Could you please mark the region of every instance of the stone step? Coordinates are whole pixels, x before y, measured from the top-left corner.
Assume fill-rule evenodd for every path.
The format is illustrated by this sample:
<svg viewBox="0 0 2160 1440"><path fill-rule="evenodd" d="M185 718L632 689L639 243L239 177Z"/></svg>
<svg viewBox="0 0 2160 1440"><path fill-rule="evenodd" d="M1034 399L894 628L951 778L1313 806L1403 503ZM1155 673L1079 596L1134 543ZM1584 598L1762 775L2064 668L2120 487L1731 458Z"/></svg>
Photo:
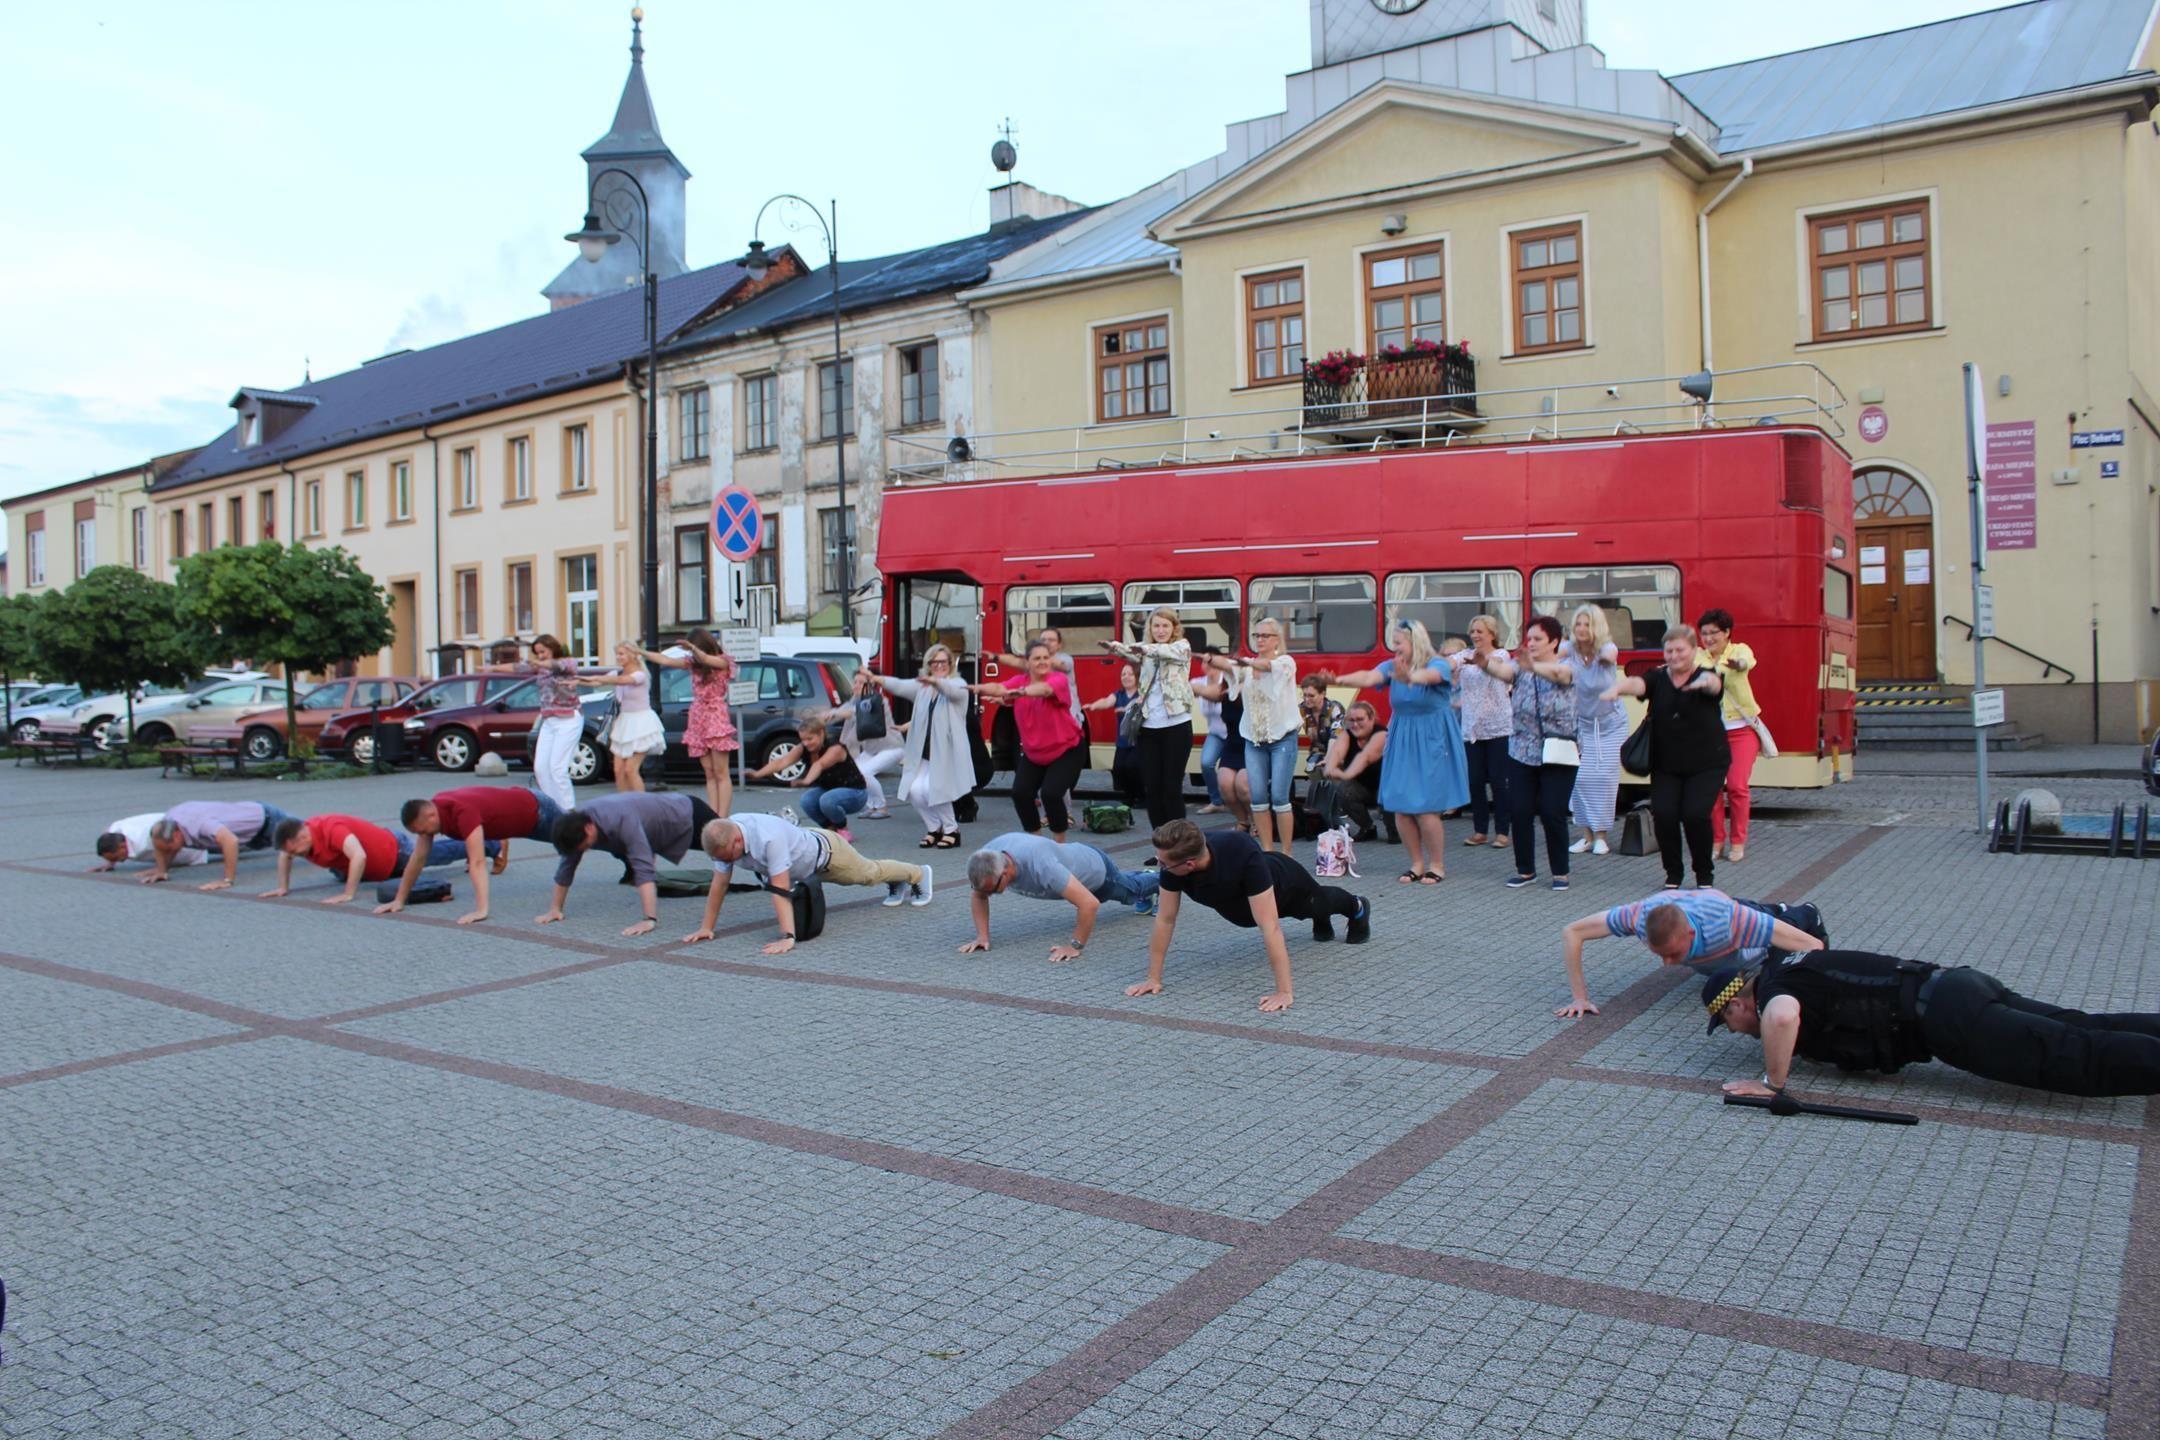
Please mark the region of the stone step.
<svg viewBox="0 0 2160 1440"><path fill-rule="evenodd" d="M1888 733L1873 733L1863 730L1856 737L1856 749L1862 756L1870 751L1945 752L1970 751L1973 745L1974 728L1967 724L1902 729ZM2017 752L2035 749L2045 744L2044 736L2006 725L1991 727L1986 731L1989 752Z"/></svg>
<svg viewBox="0 0 2160 1440"><path fill-rule="evenodd" d="M1895 730L1921 726L1932 726L1970 723L1971 711L1969 704L1961 703L1953 706L1875 710L1855 710L1856 724L1862 732Z"/></svg>

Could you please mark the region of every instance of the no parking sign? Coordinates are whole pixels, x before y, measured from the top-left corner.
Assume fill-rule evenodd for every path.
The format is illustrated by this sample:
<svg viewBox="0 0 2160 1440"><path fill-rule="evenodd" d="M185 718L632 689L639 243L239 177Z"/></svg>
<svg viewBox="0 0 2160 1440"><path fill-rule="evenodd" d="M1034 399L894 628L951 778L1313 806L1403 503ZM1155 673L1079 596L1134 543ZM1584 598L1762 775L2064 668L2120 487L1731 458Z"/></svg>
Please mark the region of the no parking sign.
<svg viewBox="0 0 2160 1440"><path fill-rule="evenodd" d="M728 486L715 498L710 525L715 545L724 557L736 563L746 563L758 552L762 543L763 519L756 498L742 486Z"/></svg>

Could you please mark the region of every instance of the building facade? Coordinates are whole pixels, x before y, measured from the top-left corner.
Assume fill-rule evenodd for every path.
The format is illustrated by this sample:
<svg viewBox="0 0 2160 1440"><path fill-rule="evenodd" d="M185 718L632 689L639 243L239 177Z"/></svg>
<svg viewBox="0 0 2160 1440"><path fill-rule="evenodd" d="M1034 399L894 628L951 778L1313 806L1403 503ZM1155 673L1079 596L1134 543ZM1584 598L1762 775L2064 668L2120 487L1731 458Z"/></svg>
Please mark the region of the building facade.
<svg viewBox="0 0 2160 1440"><path fill-rule="evenodd" d="M1061 469L1180 456L1197 459L1325 444L1304 401L1307 362L1429 341L1470 347L1479 417L1419 437L1550 438L1685 421L1695 412L1674 381L1701 368L1719 372L1709 416L1725 424L1813 415L1842 438L1857 471L1852 521L1864 681L1971 682L1962 363L1982 369L1994 475L1983 525L1998 616L1987 679L2009 687L2011 716L2058 739L2136 739L2160 723L2160 414L2154 402L2156 78L2151 0L2050 0L1686 76L1612 70L1584 39L1580 0L1434 0L1412 7L1312 0L1314 67L1289 78L1282 112L1229 127L1223 151L1006 258L966 298L981 316L998 434L977 437L980 454L1010 468Z"/></svg>
<svg viewBox="0 0 2160 1440"><path fill-rule="evenodd" d="M14 557L13 588L3 593L37 594L65 588L100 564L122 564L149 571L156 544L148 489L194 453L184 450L134 466L14 497L5 504L9 556Z"/></svg>

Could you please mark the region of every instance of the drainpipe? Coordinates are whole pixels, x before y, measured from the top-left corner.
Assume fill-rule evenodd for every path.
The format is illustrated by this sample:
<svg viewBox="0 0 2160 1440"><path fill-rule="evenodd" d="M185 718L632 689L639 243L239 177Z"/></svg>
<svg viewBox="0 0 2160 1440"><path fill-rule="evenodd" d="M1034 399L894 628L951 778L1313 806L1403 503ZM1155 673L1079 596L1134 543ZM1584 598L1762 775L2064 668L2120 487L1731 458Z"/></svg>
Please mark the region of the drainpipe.
<svg viewBox="0 0 2160 1440"><path fill-rule="evenodd" d="M1713 199L1698 211L1698 265L1700 281L1701 370L1714 372L1711 306L1711 288L1709 242L1709 216L1753 173L1754 157L1746 157L1736 175Z"/></svg>
<svg viewBox="0 0 2160 1440"><path fill-rule="evenodd" d="M430 434L428 426L423 425L421 435L431 445L431 482L433 494L431 505L431 523L433 558L434 618L435 644L430 657L433 676L440 678L440 654L443 643L442 541L441 524L442 515L439 452L439 438Z"/></svg>

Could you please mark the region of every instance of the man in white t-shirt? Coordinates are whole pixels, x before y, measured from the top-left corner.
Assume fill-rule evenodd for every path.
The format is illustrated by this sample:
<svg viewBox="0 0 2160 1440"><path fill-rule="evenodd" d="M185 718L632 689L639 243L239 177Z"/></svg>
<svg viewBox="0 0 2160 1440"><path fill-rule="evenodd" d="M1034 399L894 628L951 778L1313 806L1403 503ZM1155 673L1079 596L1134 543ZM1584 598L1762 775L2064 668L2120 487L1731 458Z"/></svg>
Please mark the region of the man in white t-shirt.
<svg viewBox="0 0 2160 1440"><path fill-rule="evenodd" d="M932 898L931 867L863 857L847 840L830 830L801 827L777 816L750 813L706 823L699 840L714 865L702 927L684 938L685 945L712 939L736 863L746 864L771 893L781 938L762 947L763 954L785 954L795 946L795 913L790 891L794 878L814 876L827 883L864 886L882 884L888 888L884 906L926 906Z"/></svg>
<svg viewBox="0 0 2160 1440"><path fill-rule="evenodd" d="M163 812L148 812L116 820L96 839L95 852L102 863L93 869L110 872L129 859L151 864L155 859L150 833L151 827L163 817ZM206 850L184 846L177 850L168 863L174 866L206 865L209 857Z"/></svg>

